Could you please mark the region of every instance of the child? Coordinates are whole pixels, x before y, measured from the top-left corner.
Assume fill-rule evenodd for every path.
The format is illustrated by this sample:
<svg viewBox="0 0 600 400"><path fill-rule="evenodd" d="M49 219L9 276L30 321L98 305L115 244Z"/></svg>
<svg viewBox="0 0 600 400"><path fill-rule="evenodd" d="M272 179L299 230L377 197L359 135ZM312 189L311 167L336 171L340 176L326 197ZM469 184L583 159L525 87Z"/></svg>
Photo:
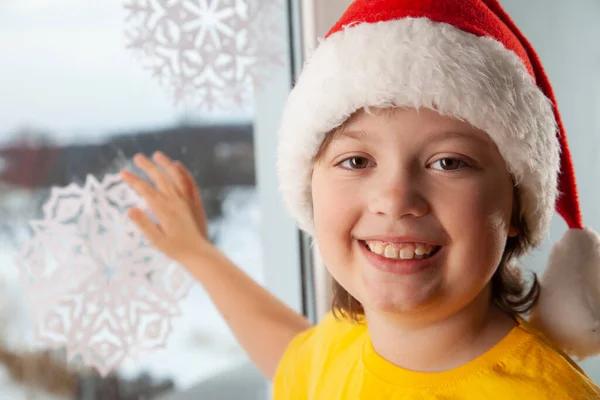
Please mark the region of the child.
<svg viewBox="0 0 600 400"><path fill-rule="evenodd" d="M582 358L600 352L599 297L595 283L600 263L600 240L596 233L582 226L568 146L552 90L534 51L495 0L355 0L312 56L290 96L284 115L279 139L278 172L284 201L300 227L315 237L324 260L335 281L333 311L314 328L251 281L208 242L198 194L187 170L158 153L154 163L140 155L135 161L153 179L156 189L126 171L123 176L149 203L160 222L159 228L137 209L130 215L156 247L187 267L204 286L246 350L266 376L273 379L275 399L600 399L600 390L565 353ZM536 280L527 288L513 260L541 243L555 207L571 228L556 247L541 283ZM530 324L521 318L531 310Z"/></svg>

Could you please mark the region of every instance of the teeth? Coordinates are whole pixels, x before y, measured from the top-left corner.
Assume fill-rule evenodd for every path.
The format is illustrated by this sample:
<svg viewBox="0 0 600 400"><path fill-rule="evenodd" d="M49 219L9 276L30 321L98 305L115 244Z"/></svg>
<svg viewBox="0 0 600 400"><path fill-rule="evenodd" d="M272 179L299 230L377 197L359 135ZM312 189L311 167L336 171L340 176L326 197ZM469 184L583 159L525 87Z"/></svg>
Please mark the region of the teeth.
<svg viewBox="0 0 600 400"><path fill-rule="evenodd" d="M422 243L403 243L401 244L397 243L393 244L389 243L385 243L378 241L367 241L367 246L371 252L385 257L391 259L397 259L408 260L416 258L426 258L433 251L435 247L431 245Z"/></svg>
<svg viewBox="0 0 600 400"><path fill-rule="evenodd" d="M402 247L400 251L400 259L406 260L409 259L413 259L415 254L412 247L406 246L404 247Z"/></svg>
<svg viewBox="0 0 600 400"><path fill-rule="evenodd" d="M370 250L375 253L380 255L384 254L384 247L383 243L379 242L372 242L369 246Z"/></svg>
<svg viewBox="0 0 600 400"><path fill-rule="evenodd" d="M395 246L387 245L389 246L385 246L385 251L383 255L387 258L391 258L396 259L398 256L398 250Z"/></svg>

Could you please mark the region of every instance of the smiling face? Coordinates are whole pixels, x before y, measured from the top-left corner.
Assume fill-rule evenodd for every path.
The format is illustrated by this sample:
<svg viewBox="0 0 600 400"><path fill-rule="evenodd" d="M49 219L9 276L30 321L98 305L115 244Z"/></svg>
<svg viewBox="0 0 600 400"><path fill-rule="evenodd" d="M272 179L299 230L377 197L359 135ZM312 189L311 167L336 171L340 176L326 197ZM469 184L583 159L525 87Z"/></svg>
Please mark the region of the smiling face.
<svg viewBox="0 0 600 400"><path fill-rule="evenodd" d="M441 317L451 315L475 300L489 282L501 259L508 236L516 236L516 230L510 227L513 196L513 184L504 160L488 135L464 122L443 116L431 110L395 109L358 114L336 133L315 161L312 179L312 193L316 239L324 261L335 280L368 310L407 314L427 310Z"/></svg>

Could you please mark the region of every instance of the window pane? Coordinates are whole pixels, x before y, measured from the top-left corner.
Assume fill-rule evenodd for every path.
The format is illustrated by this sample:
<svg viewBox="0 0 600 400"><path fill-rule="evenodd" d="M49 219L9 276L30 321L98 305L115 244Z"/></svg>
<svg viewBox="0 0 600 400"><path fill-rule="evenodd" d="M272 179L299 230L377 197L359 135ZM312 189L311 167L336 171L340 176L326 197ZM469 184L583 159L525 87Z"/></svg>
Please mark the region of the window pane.
<svg viewBox="0 0 600 400"><path fill-rule="evenodd" d="M107 373L114 364L115 380L90 377L88 372L65 371L62 388L43 389L42 393L70 396L76 382L85 376L85 389L93 391L102 384L109 391L126 381L128 391L182 392L225 371L245 371L247 358L201 286L194 282L179 267L154 257L151 251L134 263L140 242L133 240L120 216L130 205L118 181L108 182L123 167L133 168L131 157L139 152L149 155L158 150L180 161L191 171L202 192L212 239L228 256L257 281L265 283L262 234L263 215L257 183L256 125L272 126L280 114L279 107L265 113L266 103L282 104L267 94L289 91L288 18L283 0L128 0L108 2L102 0L74 1L11 0L0 3L0 48L4 54L0 70L0 216L0 258L4 300L9 306L2 310L8 349L20 360L30 351L30 365L52 365L68 358L70 367L94 365ZM24 390L8 374L0 388L0 397L19 398ZM25 388L45 384L43 375L26 382ZM258 387L264 386L261 377L251 374ZM159 275L161 279L160 294L154 283ZM44 351L50 351L50 360L42 361Z"/></svg>

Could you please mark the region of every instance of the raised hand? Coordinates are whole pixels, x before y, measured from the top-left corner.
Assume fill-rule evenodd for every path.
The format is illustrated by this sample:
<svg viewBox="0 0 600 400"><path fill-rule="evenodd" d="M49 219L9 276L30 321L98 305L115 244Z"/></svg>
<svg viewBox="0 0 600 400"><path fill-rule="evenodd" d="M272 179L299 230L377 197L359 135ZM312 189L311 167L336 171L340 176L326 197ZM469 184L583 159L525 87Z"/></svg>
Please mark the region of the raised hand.
<svg viewBox="0 0 600 400"><path fill-rule="evenodd" d="M134 157L134 163L151 179L152 185L140 177L127 170L120 171L122 178L145 200L157 219L157 224L145 212L138 208L131 209L128 215L143 233L151 245L169 257L183 264L212 246L208 237L207 222L199 190L190 172L179 161L173 161L161 152L156 152L151 160L143 155L139 154Z"/></svg>

